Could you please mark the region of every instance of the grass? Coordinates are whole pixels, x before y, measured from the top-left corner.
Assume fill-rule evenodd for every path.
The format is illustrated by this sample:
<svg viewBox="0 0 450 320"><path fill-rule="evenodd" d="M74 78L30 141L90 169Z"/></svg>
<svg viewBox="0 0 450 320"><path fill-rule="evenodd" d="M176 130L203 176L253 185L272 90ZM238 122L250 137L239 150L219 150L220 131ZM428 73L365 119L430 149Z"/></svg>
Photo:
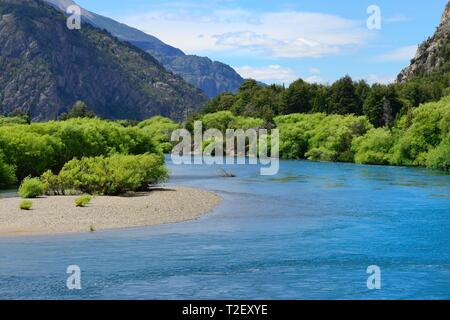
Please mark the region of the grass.
<svg viewBox="0 0 450 320"><path fill-rule="evenodd" d="M91 202L92 198L91 196L87 195L83 195L76 199L75 200L75 205L78 207L85 207Z"/></svg>
<svg viewBox="0 0 450 320"><path fill-rule="evenodd" d="M19 188L18 192L20 197L25 199L34 198L44 195L45 191L45 187L44 184L39 180L41 179L28 177L23 180L23 181Z"/></svg>
<svg viewBox="0 0 450 320"><path fill-rule="evenodd" d="M31 210L33 205L31 201L27 200L25 200L21 202L19 206L21 210Z"/></svg>

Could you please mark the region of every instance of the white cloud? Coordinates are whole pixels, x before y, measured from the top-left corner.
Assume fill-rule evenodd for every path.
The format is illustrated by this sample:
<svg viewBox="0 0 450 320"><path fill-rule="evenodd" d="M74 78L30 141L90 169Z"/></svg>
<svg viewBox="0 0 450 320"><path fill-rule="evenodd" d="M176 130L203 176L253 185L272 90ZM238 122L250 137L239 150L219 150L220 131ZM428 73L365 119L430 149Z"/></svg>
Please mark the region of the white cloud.
<svg viewBox="0 0 450 320"><path fill-rule="evenodd" d="M387 84L394 83L396 79L396 76L390 75L383 75L371 74L361 79L368 81L367 82L370 84L377 84L375 83L382 84Z"/></svg>
<svg viewBox="0 0 450 320"><path fill-rule="evenodd" d="M377 56L377 60L385 62L398 61L407 61L411 59L415 56L417 49L417 45L412 45L414 46L409 46L401 47L387 53Z"/></svg>
<svg viewBox="0 0 450 320"><path fill-rule="evenodd" d="M235 69L239 74L245 78L249 78L268 83L289 84L299 78L291 68L285 68L279 65L270 65L266 67L254 67L248 66L236 67Z"/></svg>
<svg viewBox="0 0 450 320"><path fill-rule="evenodd" d="M313 67L309 69L309 73L314 74L320 74L321 72L321 71L319 68L315 68Z"/></svg>
<svg viewBox="0 0 450 320"><path fill-rule="evenodd" d="M317 75L313 75L313 76L306 77L304 80L309 83L325 84L326 82L322 77Z"/></svg>
<svg viewBox="0 0 450 320"><path fill-rule="evenodd" d="M368 33L362 22L347 19L334 15L318 13L292 11L265 13L257 13L239 9L233 9L209 11L193 9L184 7L180 8L171 7L165 10L160 8L147 12L121 17L114 17L120 21L137 28L156 37L189 53L198 53L212 50L217 51L252 52L271 57L289 58L320 57L341 52L344 48L359 46L366 40Z"/></svg>
<svg viewBox="0 0 450 320"><path fill-rule="evenodd" d="M406 16L402 14L396 14L398 15L391 16L386 19L387 22L392 23L399 23L409 21L409 18Z"/></svg>

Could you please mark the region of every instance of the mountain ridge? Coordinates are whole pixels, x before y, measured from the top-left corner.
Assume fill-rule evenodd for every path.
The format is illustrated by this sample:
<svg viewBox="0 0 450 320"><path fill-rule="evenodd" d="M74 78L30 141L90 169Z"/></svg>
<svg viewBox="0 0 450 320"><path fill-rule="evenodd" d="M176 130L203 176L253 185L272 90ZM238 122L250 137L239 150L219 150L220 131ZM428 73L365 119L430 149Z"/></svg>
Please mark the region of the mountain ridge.
<svg viewBox="0 0 450 320"><path fill-rule="evenodd" d="M197 110L207 101L207 97L180 77L168 71L152 56L128 43L120 41L108 33L86 24L79 30L69 30L66 26L66 16L43 0L1 0L0 7L0 114L10 114L17 111L29 113L34 121L43 121L55 119L70 108L77 100L82 100L99 116L111 119L131 119L140 120L156 115L163 115L176 120L183 120L189 113Z"/></svg>
<svg viewBox="0 0 450 320"><path fill-rule="evenodd" d="M161 64L169 70L181 76L188 82L200 89L210 98L226 92L236 92L242 84L244 80L233 68L223 63L204 57L193 55L186 55L182 50L166 44L157 38L135 28L131 27L107 17L82 9L82 15L89 23L95 26L106 30L120 39L129 42L154 56ZM64 11L70 5L76 4L73 0L44 0Z"/></svg>

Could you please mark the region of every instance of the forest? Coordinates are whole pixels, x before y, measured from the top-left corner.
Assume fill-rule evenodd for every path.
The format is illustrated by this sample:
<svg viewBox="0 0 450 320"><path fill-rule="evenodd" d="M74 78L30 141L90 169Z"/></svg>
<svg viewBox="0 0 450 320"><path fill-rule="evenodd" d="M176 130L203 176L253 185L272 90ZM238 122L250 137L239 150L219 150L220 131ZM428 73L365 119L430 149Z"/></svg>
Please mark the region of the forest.
<svg viewBox="0 0 450 320"><path fill-rule="evenodd" d="M300 113L323 113L332 115L336 114L341 115L352 114L358 116L365 115L375 127L393 126L398 118L405 114L410 110L426 102L437 101L448 94L448 78L440 73L424 77L418 77L402 84L396 83L387 85L377 84L369 85L365 80L355 81L347 75L330 85L305 82L302 78L294 82L288 87L277 85L268 86L260 84L253 80L248 80L244 83L236 94L227 93L219 96L209 102L203 109L201 114L212 113L219 111L230 111L235 115L260 118L264 120L266 127L275 125L274 118L278 116ZM197 114L190 117L201 117Z"/></svg>
<svg viewBox="0 0 450 320"><path fill-rule="evenodd" d="M442 97L448 93L441 81L411 81L405 84L369 85L363 81L354 82L350 77L345 77L331 85L309 84L300 79L287 88L280 86L263 86L252 80L247 80L236 94L223 94L209 102L200 113L193 114L182 125L160 115L141 122L104 120L95 116L83 102L77 102L69 112L61 116L60 120L43 123L31 123L26 115L12 115L8 117L0 117L0 187L15 185L27 178L38 177L43 184L47 193L64 194L66 190L77 190L89 193L112 194L138 190L164 180L169 176L164 164L163 154L171 151L173 144L170 140L171 132L183 126L192 131L194 121L202 120L204 129L214 128L223 131L227 129L276 128L280 129L280 156L284 159L305 159L315 161L352 162L360 164L417 166L450 171L450 96Z"/></svg>

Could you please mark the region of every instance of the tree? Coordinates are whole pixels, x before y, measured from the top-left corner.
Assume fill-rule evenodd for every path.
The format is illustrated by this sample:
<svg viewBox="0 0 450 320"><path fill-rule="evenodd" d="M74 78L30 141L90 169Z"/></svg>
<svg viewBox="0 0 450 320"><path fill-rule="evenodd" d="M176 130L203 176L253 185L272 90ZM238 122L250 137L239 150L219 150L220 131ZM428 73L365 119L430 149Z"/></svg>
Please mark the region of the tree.
<svg viewBox="0 0 450 320"><path fill-rule="evenodd" d="M85 103L81 101L77 101L70 109L68 113L61 115L60 119L62 120L66 120L74 118L93 118L95 117L95 113L91 112L88 107Z"/></svg>
<svg viewBox="0 0 450 320"><path fill-rule="evenodd" d="M283 114L302 113L308 113L311 109L311 85L301 79L299 79L291 84L284 94L283 101L284 103L282 112Z"/></svg>
<svg viewBox="0 0 450 320"><path fill-rule="evenodd" d="M370 122L376 127L382 127L386 125L392 126L395 118L398 113L401 109L403 105L400 100L397 92L394 86L374 85L368 95L364 103L363 111L365 115L369 118Z"/></svg>
<svg viewBox="0 0 450 320"><path fill-rule="evenodd" d="M359 115L362 114L362 104L357 94L355 84L350 76L345 76L333 84L330 89L331 94L330 96L329 113L334 114L339 114L343 115L348 114L355 114Z"/></svg>

